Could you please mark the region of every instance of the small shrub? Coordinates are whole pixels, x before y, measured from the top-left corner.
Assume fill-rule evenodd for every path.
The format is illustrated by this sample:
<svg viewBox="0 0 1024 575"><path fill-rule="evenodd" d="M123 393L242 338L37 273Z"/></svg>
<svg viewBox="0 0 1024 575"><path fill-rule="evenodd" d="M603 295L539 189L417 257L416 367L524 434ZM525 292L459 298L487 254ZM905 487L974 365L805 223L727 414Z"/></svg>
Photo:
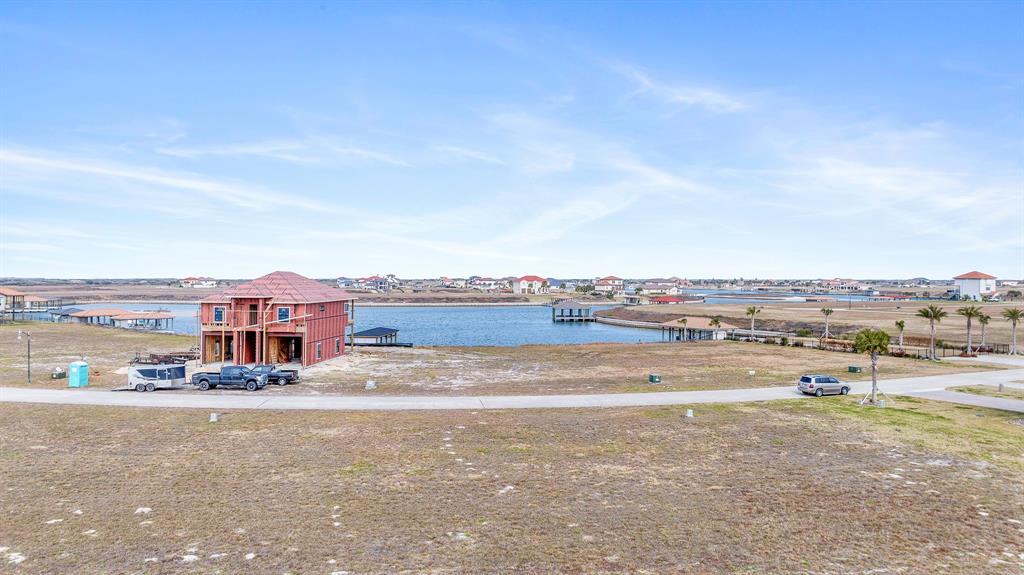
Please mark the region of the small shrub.
<svg viewBox="0 0 1024 575"><path fill-rule="evenodd" d="M800 337L813 337L814 335L812 331L812 330L805 328L801 328L796 331L796 335Z"/></svg>

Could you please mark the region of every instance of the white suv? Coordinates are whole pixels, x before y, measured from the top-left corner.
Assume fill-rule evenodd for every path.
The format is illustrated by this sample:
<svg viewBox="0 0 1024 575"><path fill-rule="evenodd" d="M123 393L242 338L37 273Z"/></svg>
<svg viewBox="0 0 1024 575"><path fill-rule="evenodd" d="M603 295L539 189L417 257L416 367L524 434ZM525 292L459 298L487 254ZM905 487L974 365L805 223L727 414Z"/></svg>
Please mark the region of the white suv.
<svg viewBox="0 0 1024 575"><path fill-rule="evenodd" d="M820 375L805 375L800 378L797 386L799 391L806 394L812 394L819 397L825 394L840 394L845 395L849 393L849 386L835 378L830 376Z"/></svg>

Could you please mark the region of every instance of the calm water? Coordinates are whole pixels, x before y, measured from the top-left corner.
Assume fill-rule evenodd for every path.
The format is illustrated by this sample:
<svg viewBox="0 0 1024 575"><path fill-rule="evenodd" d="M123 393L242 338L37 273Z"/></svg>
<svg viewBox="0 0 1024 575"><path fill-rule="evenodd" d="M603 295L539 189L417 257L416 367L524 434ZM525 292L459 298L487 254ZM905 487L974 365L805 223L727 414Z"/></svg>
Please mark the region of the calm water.
<svg viewBox="0 0 1024 575"><path fill-rule="evenodd" d="M392 327L400 330L399 341L418 345L495 346L512 346L526 344L572 344L577 343L657 341L661 338L660 331L620 327L594 323L555 323L550 320L551 308L539 306L362 307L356 306L356 330L377 327ZM80 304L73 307L84 309L103 307L116 307L131 310L167 310L174 314L174 331L185 334L196 334L197 304L108 304Z"/></svg>
<svg viewBox="0 0 1024 575"><path fill-rule="evenodd" d="M399 341L422 345L449 346L513 346L525 344L571 344L601 342L619 342L660 341L661 333L657 330L622 327L596 323L555 323L550 320L551 309L543 306L480 306L362 307L356 306L356 330L378 327L391 327L399 330ZM196 315L199 307L195 304L180 304L97 303L73 305L82 309L113 307L129 310L166 310L174 314L174 332L193 335L196 331ZM757 299L758 293L752 293L750 299L713 298L714 291L690 290L705 295L707 303L753 303L769 305L793 302ZM862 296L835 296L840 301L866 299ZM612 306L594 306L595 311ZM726 292L740 296L744 292ZM701 304L687 304L687 309Z"/></svg>

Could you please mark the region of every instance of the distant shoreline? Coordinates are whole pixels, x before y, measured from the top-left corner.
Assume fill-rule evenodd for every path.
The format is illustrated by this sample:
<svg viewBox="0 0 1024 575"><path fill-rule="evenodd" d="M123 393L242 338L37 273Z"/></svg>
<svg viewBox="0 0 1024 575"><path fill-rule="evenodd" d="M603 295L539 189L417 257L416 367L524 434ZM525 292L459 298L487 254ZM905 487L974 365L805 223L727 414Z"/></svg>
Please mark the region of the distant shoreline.
<svg viewBox="0 0 1024 575"><path fill-rule="evenodd" d="M531 302L467 302L463 303L447 302L424 302L420 303L404 302L360 302L357 297L357 307L510 307L547 306L547 303ZM99 301L84 301L62 306L67 307L79 305L114 304L123 305L141 304L146 305L200 305L201 300L184 301L180 300L103 300ZM609 305L602 302L594 305Z"/></svg>

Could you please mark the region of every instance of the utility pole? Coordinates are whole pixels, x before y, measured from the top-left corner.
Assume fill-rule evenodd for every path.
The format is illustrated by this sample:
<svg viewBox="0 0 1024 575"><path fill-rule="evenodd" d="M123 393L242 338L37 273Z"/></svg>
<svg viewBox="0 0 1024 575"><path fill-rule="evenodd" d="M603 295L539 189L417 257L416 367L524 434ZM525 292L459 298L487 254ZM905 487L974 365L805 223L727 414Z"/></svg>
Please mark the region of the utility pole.
<svg viewBox="0 0 1024 575"><path fill-rule="evenodd" d="M29 332L25 331L19 330L17 336L17 340L21 342L23 334L26 338L27 342L27 383L31 385L31 336Z"/></svg>

